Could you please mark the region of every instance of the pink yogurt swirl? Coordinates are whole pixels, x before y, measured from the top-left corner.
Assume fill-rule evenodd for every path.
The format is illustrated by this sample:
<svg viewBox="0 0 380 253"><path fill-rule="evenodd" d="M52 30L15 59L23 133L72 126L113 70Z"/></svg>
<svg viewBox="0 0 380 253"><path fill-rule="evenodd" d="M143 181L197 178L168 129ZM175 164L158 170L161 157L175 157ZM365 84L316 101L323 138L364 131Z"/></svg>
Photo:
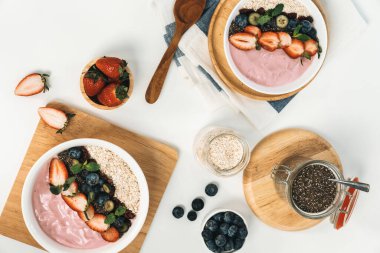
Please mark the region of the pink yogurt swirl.
<svg viewBox="0 0 380 253"><path fill-rule="evenodd" d="M100 247L109 243L103 240L100 234L92 230L86 225L84 221L80 219L77 213L69 208L60 195L55 195L50 192L49 185L48 164L40 172L39 177L34 186L33 193L33 205L36 217L42 230L50 237L62 245L73 248L86 249L91 249Z"/></svg>

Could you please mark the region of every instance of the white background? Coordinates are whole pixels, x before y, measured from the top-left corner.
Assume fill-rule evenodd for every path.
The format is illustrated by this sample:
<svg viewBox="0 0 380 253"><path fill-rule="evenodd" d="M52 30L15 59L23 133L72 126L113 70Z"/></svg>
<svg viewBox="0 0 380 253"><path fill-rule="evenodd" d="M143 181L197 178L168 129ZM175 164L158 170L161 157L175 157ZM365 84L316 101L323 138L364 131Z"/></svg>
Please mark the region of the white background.
<svg viewBox="0 0 380 253"><path fill-rule="evenodd" d="M154 12L147 0L65 0L38 0L30 1L0 0L0 128L0 210L4 204L38 122L37 108L53 100L69 104L121 126L171 144L179 150L179 160L143 248L142 253L159 252L170 252L195 253L208 252L200 238L201 223L206 214L216 208L231 208L241 211L249 223L249 236L242 252L316 252L380 252L379 186L380 126L380 85L379 78L380 67L379 20L380 4L378 0L355 1L370 23L364 34L357 34L354 42L341 54L328 59L321 73L314 82L291 102L272 125L259 133L240 116L221 103L211 106L195 87L187 80L182 79L173 64L160 100L154 105L148 105L144 99L145 90L165 48L158 13ZM276 130L288 127L301 127L313 130L327 138L336 148L344 165L346 176L357 176L372 185L371 194L361 194L356 210L347 227L337 233L327 221L310 230L296 233L277 231L260 222L250 211L244 201L240 175L226 179L216 178L197 164L192 154L192 142L197 132L208 124L215 124L233 127L246 136L252 147L263 136ZM131 100L119 110L105 112L94 109L82 98L79 88L79 76L84 65L93 58L104 55L112 55L127 59L136 77L135 89ZM204 195L203 187L212 180L220 184L220 193L214 198L206 198L206 208L200 213L196 222L172 219L171 210L176 204L183 204L189 209L192 198ZM28 98L15 97L13 93L14 87L23 76L36 70L51 73L51 92ZM0 236L0 252L41 252L36 249Z"/></svg>

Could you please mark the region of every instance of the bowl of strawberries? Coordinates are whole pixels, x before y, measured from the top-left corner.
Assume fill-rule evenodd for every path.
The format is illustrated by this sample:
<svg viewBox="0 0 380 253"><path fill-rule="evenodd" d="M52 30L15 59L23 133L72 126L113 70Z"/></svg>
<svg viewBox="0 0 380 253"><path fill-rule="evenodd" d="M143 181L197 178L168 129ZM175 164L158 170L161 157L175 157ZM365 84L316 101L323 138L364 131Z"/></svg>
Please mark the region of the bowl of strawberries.
<svg viewBox="0 0 380 253"><path fill-rule="evenodd" d="M110 57L104 56L104 57L93 60L86 65L82 72L80 79L80 86L82 94L86 101L96 108L104 110L110 110L118 108L128 101L132 93L134 82L132 73L125 60L114 57Z"/></svg>

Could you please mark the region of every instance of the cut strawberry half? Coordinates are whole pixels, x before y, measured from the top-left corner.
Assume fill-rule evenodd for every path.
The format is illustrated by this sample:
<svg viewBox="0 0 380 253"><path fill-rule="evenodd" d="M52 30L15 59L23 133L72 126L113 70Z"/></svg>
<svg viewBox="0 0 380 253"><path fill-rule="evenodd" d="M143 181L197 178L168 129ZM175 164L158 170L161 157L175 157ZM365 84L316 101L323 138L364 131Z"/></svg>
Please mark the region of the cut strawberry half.
<svg viewBox="0 0 380 253"><path fill-rule="evenodd" d="M287 54L290 57L294 59L298 58L302 56L304 52L304 43L301 41L297 39L293 39L291 45L283 49Z"/></svg>
<svg viewBox="0 0 380 253"><path fill-rule="evenodd" d="M78 191L78 183L74 181L74 182L71 183L68 189L62 192L62 195L67 196L74 196Z"/></svg>
<svg viewBox="0 0 380 253"><path fill-rule="evenodd" d="M95 213L94 207L91 205L89 205L87 209L88 210L86 210L82 212L77 212L79 217L84 221L86 221L86 222L90 220L94 217Z"/></svg>
<svg viewBox="0 0 380 253"><path fill-rule="evenodd" d="M71 197L62 195L63 200L64 200L69 207L73 210L78 212L82 212L86 210L88 204L87 199L87 197L82 193L75 194L77 195Z"/></svg>
<svg viewBox="0 0 380 253"><path fill-rule="evenodd" d="M61 160L57 158L53 158L50 163L49 170L49 181L51 185L56 186L63 186L68 177L68 173L67 169L65 165Z"/></svg>
<svg viewBox="0 0 380 253"><path fill-rule="evenodd" d="M290 46L292 42L292 38L291 37L288 33L284 32L279 32L278 35L280 42L279 44L280 48L284 48Z"/></svg>
<svg viewBox="0 0 380 253"><path fill-rule="evenodd" d="M247 26L244 30L244 32L251 34L258 38L260 38L262 34L261 29L256 26Z"/></svg>
<svg viewBox="0 0 380 253"><path fill-rule="evenodd" d="M308 54L310 57L316 55L318 53L319 47L318 49L318 44L315 40L311 39L309 40L307 40L304 44L305 48L305 52L308 53Z"/></svg>
<svg viewBox="0 0 380 253"><path fill-rule="evenodd" d="M45 92L49 90L49 87L46 78L50 76L46 74L33 73L23 78L16 87L14 93L15 95L20 96L31 96L43 92L41 91Z"/></svg>
<svg viewBox="0 0 380 253"><path fill-rule="evenodd" d="M264 32L260 38L259 40L259 44L265 49L271 52L275 51L279 46L280 41L277 33L273 32Z"/></svg>
<svg viewBox="0 0 380 253"><path fill-rule="evenodd" d="M110 242L114 242L118 240L120 237L120 235L118 231L115 227L112 227L110 228L106 231L101 233L102 238L106 241Z"/></svg>
<svg viewBox="0 0 380 253"><path fill-rule="evenodd" d="M251 50L256 48L257 38L253 35L249 33L236 33L229 38L230 43L235 47L238 49L246 51Z"/></svg>
<svg viewBox="0 0 380 253"><path fill-rule="evenodd" d="M86 224L93 230L100 233L106 231L110 226L110 225L105 223L106 217L105 215L99 214L95 214Z"/></svg>
<svg viewBox="0 0 380 253"><path fill-rule="evenodd" d="M53 128L58 130L57 133L62 133L66 129L68 125L70 120L76 114L67 114L64 112L60 110L52 108L44 107L38 108L38 112L42 120L48 125Z"/></svg>

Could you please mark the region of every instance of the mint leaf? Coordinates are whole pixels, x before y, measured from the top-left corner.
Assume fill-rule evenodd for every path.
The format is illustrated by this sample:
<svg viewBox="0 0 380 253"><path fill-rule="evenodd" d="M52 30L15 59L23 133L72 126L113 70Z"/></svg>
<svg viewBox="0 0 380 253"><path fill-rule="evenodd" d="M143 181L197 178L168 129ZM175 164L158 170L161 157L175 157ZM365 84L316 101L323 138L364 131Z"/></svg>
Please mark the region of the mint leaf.
<svg viewBox="0 0 380 253"><path fill-rule="evenodd" d="M311 57L309 53L305 52L304 52L302 56L307 59L310 60L311 60Z"/></svg>
<svg viewBox="0 0 380 253"><path fill-rule="evenodd" d="M72 166L71 167L70 169L73 174L75 175L79 173L83 170L83 165L79 163L77 164L76 164Z"/></svg>
<svg viewBox="0 0 380 253"><path fill-rule="evenodd" d="M85 165L84 166L86 170L90 172L94 172L98 171L100 167L97 163L93 162L91 162Z"/></svg>
<svg viewBox="0 0 380 253"><path fill-rule="evenodd" d="M111 213L112 214L107 215L105 220L104 223L109 224L111 224L115 222L116 218L115 214Z"/></svg>
<svg viewBox="0 0 380 253"><path fill-rule="evenodd" d="M65 183L63 187L63 191L66 191L71 185L74 181L75 181L76 177L72 177L68 178L65 182Z"/></svg>
<svg viewBox="0 0 380 253"><path fill-rule="evenodd" d="M269 15L264 15L260 17L259 18L257 21L257 22L259 25L263 25L270 21L271 20L271 16Z"/></svg>
<svg viewBox="0 0 380 253"><path fill-rule="evenodd" d="M283 11L284 7L284 4L279 4L272 10L271 15L273 17L280 15Z"/></svg>
<svg viewBox="0 0 380 253"><path fill-rule="evenodd" d="M318 44L318 60L320 58L322 51L323 51L321 46Z"/></svg>
<svg viewBox="0 0 380 253"><path fill-rule="evenodd" d="M311 39L309 36L304 34L299 33L295 36L293 36L293 37L302 41L305 42Z"/></svg>
<svg viewBox="0 0 380 253"><path fill-rule="evenodd" d="M121 215L125 214L126 210L127 210L126 207L123 206L119 206L115 211L115 215L118 216L123 216Z"/></svg>
<svg viewBox="0 0 380 253"><path fill-rule="evenodd" d="M50 184L50 192L55 195L59 195L60 194L62 190L62 186L55 186Z"/></svg>
<svg viewBox="0 0 380 253"><path fill-rule="evenodd" d="M299 33L302 27L302 25L298 25L295 29L293 33L293 37L297 36Z"/></svg>

